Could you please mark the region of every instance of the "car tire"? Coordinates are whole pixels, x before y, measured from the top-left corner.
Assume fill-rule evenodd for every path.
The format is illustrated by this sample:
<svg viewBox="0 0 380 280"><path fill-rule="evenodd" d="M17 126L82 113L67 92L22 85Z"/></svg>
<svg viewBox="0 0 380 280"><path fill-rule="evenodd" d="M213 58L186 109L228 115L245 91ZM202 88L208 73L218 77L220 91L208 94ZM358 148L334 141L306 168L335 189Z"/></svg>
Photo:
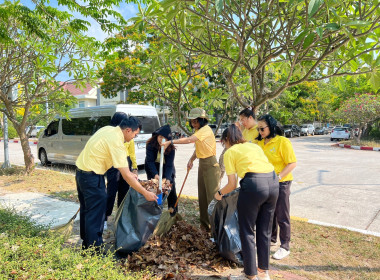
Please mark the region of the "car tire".
<svg viewBox="0 0 380 280"><path fill-rule="evenodd" d="M40 152L40 161L42 166L45 166L50 163L48 160L47 154L45 150L43 149L41 149Z"/></svg>
<svg viewBox="0 0 380 280"><path fill-rule="evenodd" d="M332 141L335 139L331 138L329 139Z"/></svg>

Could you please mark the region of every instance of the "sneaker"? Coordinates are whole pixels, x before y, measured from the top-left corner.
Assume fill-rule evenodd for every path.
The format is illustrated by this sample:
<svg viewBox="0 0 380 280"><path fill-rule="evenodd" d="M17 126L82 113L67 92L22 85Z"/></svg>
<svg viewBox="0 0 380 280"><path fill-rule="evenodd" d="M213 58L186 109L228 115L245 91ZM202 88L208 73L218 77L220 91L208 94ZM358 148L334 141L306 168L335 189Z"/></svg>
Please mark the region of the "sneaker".
<svg viewBox="0 0 380 280"><path fill-rule="evenodd" d="M103 229L104 231L108 229L107 222L106 220L104 223L104 228Z"/></svg>
<svg viewBox="0 0 380 280"><path fill-rule="evenodd" d="M284 258L290 254L290 250L286 250L286 249L280 247L273 256L274 259L279 260L283 259Z"/></svg>
<svg viewBox="0 0 380 280"><path fill-rule="evenodd" d="M271 246L276 246L277 244L277 242L275 242L271 241L271 245L269 246L273 247Z"/></svg>
<svg viewBox="0 0 380 280"><path fill-rule="evenodd" d="M258 271L257 280L271 280L269 275L269 271L267 270L266 270L262 272Z"/></svg>

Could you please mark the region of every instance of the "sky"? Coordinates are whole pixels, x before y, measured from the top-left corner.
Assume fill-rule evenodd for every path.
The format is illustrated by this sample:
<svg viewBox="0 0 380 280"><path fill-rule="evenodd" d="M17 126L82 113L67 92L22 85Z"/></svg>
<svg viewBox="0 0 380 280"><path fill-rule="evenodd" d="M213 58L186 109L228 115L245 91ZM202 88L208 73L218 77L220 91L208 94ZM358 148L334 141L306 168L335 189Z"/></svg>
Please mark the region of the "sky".
<svg viewBox="0 0 380 280"><path fill-rule="evenodd" d="M93 37L99 41L102 42L108 37L112 36L112 34L108 34L102 31L99 24L91 18L87 18L76 12L69 11L67 7L59 5L56 0L50 0L50 6L57 8L60 10L69 12L76 18L82 19L88 21L90 25L87 32L84 33L88 36ZM123 3L119 6L115 6L115 10L117 10L126 20L136 15L138 11L137 5L132 3ZM21 0L20 3L32 9L36 6L32 0ZM67 73L64 73L58 76L58 80L63 81L68 80L69 78ZM0 3L4 1L0 0ZM80 2L82 1L77 1Z"/></svg>

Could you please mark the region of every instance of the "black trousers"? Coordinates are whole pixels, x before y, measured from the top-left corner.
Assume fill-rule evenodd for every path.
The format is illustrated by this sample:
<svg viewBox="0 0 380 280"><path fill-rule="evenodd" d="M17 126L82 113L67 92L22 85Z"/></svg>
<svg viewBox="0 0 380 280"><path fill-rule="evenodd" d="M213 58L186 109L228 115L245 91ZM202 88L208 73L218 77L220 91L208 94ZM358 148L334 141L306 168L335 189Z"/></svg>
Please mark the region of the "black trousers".
<svg viewBox="0 0 380 280"><path fill-rule="evenodd" d="M260 269L269 270L270 245L270 241L272 229L272 222L277 199L279 190L278 187L278 178L274 172L268 173L247 173L244 178L240 181L241 188L237 203L238 218L240 231L244 269L245 274L250 276L257 275L256 258L256 245L257 245L258 266ZM256 224L256 244L254 230Z"/></svg>
<svg viewBox="0 0 380 280"><path fill-rule="evenodd" d="M87 248L90 246L101 246L103 242L102 236L106 210L107 200L107 196L105 184L104 175L99 175L92 172L81 171L77 169L76 174L76 180L78 195L80 203L80 235L83 242L83 248Z"/></svg>
<svg viewBox="0 0 380 280"><path fill-rule="evenodd" d="M112 213L116 197L116 193L118 193L118 207L119 207L128 190L129 190L129 185L122 177L118 169L112 167L106 172L107 180L107 202L106 217L109 217ZM132 171L132 163L130 157L127 157L130 171ZM124 181L121 185L120 181Z"/></svg>
<svg viewBox="0 0 380 280"><path fill-rule="evenodd" d="M274 216L273 220L272 233L271 241L275 243L277 241L278 227L280 228L279 238L280 237L281 247L287 250L290 250L291 227L290 220L290 199L289 201L290 193L290 189L292 181L279 182L279 194L277 202Z"/></svg>

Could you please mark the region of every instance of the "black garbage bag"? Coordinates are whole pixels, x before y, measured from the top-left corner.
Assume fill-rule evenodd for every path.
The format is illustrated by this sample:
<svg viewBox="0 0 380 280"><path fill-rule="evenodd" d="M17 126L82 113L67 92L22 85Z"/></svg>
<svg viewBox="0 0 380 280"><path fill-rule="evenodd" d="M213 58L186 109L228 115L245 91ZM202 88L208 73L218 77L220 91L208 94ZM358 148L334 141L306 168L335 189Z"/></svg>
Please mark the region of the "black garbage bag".
<svg viewBox="0 0 380 280"><path fill-rule="evenodd" d="M115 223L116 228L115 231L115 247L119 256L125 256L139 250L147 241L153 232L163 211L163 205L168 195L163 195L162 205L158 205L157 201L147 201L144 196L132 188L130 188L125 198L117 211Z"/></svg>
<svg viewBox="0 0 380 280"><path fill-rule="evenodd" d="M243 265L241 243L239 233L239 229L237 209L237 202L240 189L239 188L223 196L222 200L219 201L214 199L208 206L208 212L211 225L211 233L217 246L219 253L225 258L241 265Z"/></svg>

